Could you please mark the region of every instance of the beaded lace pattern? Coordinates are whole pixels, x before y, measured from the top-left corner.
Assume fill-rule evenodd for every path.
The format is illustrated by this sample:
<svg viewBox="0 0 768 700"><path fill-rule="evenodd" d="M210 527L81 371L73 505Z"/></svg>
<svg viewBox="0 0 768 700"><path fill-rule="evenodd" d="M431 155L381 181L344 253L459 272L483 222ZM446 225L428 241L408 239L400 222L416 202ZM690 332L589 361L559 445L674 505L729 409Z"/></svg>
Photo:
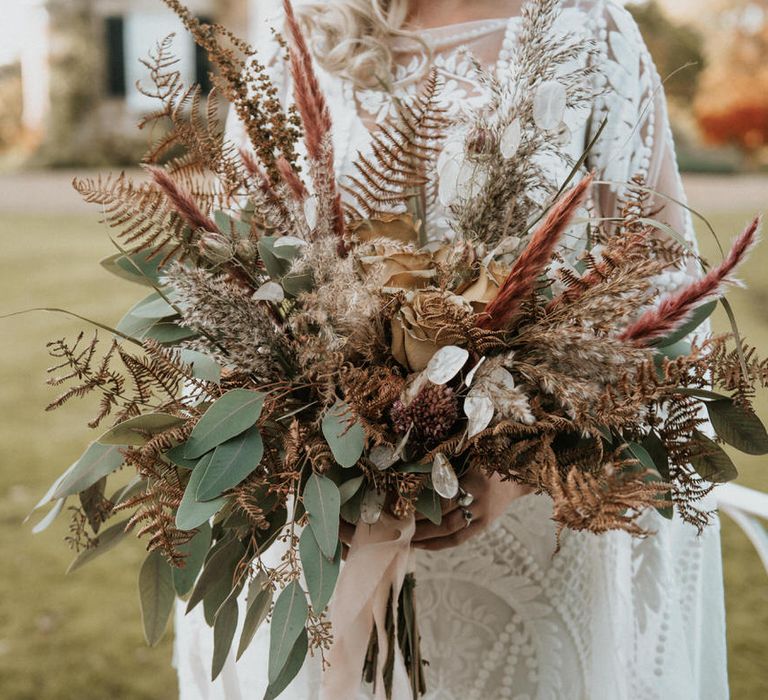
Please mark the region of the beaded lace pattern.
<svg viewBox="0 0 768 700"><path fill-rule="evenodd" d="M603 536L564 532L561 551L555 556L555 533L548 498L534 495L520 499L486 532L462 546L437 553L416 552L417 599L430 700L670 700L721 700L728 696L725 657L723 598L718 525L713 525L700 536L677 518L671 522L649 512L646 525L657 533L646 539L634 539L620 532ZM567 2L560 21L569 31L585 31L598 42L601 63L597 86L603 89L590 120L574 114L569 148L577 159L597 126L607 116L609 124L587 163L606 180L623 182L641 174L650 186L680 201L683 197L661 83L631 15L610 1ZM216 683L208 681L213 638L199 607L186 617L181 604L177 611L174 659L179 675L181 700L236 700L263 697L270 632L265 624L239 663L230 658ZM471 101L485 99L464 46L501 78L515 67L510 65L518 18L470 23L426 32L434 47L433 62L445 79L445 106L456 113ZM370 129L392 111L392 95L376 90L355 90L350 83L326 76L334 119L338 171L350 173L356 153L369 145ZM282 697L288 700L313 700L319 689L319 660L310 660ZM419 88L409 77L418 73L423 56L407 51L397 65L395 96L405 97ZM688 212L660 198L654 204L663 209L659 216L694 240ZM614 184L596 192L594 206L599 216L615 216L620 187ZM685 270L658 281L661 288L675 288L686 274ZM434 237L446 235L445 217L434 211ZM362 688L358 698L371 697Z"/></svg>

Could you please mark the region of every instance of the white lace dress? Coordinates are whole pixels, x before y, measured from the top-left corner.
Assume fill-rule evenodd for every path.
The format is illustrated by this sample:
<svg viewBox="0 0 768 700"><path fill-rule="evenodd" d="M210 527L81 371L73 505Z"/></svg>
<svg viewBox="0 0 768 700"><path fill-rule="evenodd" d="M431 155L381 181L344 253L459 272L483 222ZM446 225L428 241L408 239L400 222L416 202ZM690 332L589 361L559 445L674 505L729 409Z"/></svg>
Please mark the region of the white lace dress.
<svg viewBox="0 0 768 700"><path fill-rule="evenodd" d="M436 553L416 552L417 600L430 700L514 699L525 700L720 700L728 697L719 527L716 522L700 536L677 517L670 522L651 512L644 523L657 534L639 540L620 533L603 536L565 532L560 553L554 556L555 532L547 496L522 497L486 532L462 546ZM610 1L569 1L559 23L563 32L586 32L599 43L601 59L599 84L606 88L592 115L570 114L567 119L571 137L568 149L578 159L595 127L608 115L608 126L589 161L605 180L624 181L641 174L650 186L678 200L683 198L660 80L630 14ZM230 658L215 683L209 681L213 641L199 606L187 617L181 604L177 609L174 662L178 670L181 700L255 700L264 696L270 631L265 623L239 663ZM519 19L474 22L424 32L435 48L434 61L446 80L445 105L453 110L486 96L473 78L470 61L458 47L465 46L502 80L510 65ZM338 171L349 172L358 150L367 148L371 126L389 115L392 95L377 91L358 91L341 79L323 76L333 113ZM308 659L304 669L281 697L291 700L311 700L317 697L320 671L318 659ZM693 239L690 219L683 208L659 199L659 216ZM601 216L615 216L616 188L604 187L594 195L594 207ZM418 69L419 57L403 47L397 78L403 79ZM431 216L434 237L451 235L438 206ZM670 288L681 283L681 275L667 277L659 283ZM579 228L571 232L570 242L579 241ZM418 89L413 85L400 91L408 93ZM363 688L358 697L370 697Z"/></svg>

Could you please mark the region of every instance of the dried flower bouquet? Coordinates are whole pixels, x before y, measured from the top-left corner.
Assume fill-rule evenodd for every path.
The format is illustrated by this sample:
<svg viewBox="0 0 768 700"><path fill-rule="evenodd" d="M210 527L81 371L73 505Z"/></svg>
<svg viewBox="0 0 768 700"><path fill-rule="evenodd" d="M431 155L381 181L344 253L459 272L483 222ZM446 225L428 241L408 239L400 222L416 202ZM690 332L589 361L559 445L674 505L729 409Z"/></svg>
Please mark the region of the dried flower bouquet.
<svg viewBox="0 0 768 700"><path fill-rule="evenodd" d="M146 159L147 183L122 177L75 182L84 198L102 208L119 250L103 264L109 271L153 290L127 313L102 351L97 338L51 342L53 384L69 387L49 408L95 394L101 399L90 428L109 427L56 482L40 504L55 502L46 525L73 499L69 541L78 552L73 570L107 551L132 531L146 540L149 553L139 576L146 639L154 645L163 633L175 594L202 608L215 637L212 677L218 675L233 643L239 615L246 615L236 654L241 656L264 618L271 618L268 698L279 695L312 652L326 659L336 640L326 612L342 568L339 518L371 532L386 522L401 535L417 511L439 524L442 499L466 498L460 479L469 469L498 474L549 495L559 528L649 535L639 517L649 509L705 527L710 514L699 505L715 484L736 476L721 441L754 455L768 452L768 435L750 405L756 387L768 383L768 366L735 335L691 338L712 311L758 236L757 219L737 238L725 259L690 285L658 301L655 278L688 263L695 254L654 225L643 182L632 183L621 220L599 223L576 269L559 264L561 240L594 183L577 162L571 164L576 186L548 182L536 165L536 156L557 152L564 108L590 104L590 70L562 72L568 59L591 52L588 42L558 52L541 40L559 8L555 0L526 4L515 81L505 86L486 75L494 103L455 125L440 107L440 78L433 72L416 100L399 105L399 117L375 134L370 155L360 155L355 176L339 183L334 175L330 113L288 0L286 49L296 104L286 110L253 50L223 28L200 24L176 0L169 0L214 63L217 92L232 104L251 142L246 150L225 141L216 96L182 84L167 40L147 63L160 109L142 123L170 125ZM410 575L386 582L387 618L377 619L361 673L391 692L396 646L415 696L425 691ZM443 243L427 242L422 192L438 173L440 198L451 202L457 239ZM273 547L284 553L277 563L264 557ZM239 609L238 598L247 586L247 606Z"/></svg>

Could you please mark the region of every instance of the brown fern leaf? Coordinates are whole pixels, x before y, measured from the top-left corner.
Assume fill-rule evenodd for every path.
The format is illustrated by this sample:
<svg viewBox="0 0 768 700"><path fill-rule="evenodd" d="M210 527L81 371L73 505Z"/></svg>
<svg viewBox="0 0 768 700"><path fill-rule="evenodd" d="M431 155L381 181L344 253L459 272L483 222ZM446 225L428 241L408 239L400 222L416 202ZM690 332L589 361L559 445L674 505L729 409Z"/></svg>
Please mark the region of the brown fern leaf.
<svg viewBox="0 0 768 700"><path fill-rule="evenodd" d="M343 188L356 203L347 207L347 216L350 221L378 218L392 211L393 206L418 195L420 189L427 181L425 173L439 149L449 123L445 110L439 103L442 82L436 70L432 70L421 93L412 100L399 103L397 107L397 116L387 124L383 125L373 137L371 158L359 153L355 166L357 174L348 178L349 184Z"/></svg>
<svg viewBox="0 0 768 700"><path fill-rule="evenodd" d="M300 134L299 128L300 122L294 108L284 109L277 96L278 90L269 77L265 66L258 61L254 48L224 27L201 22L180 0L162 0L166 5L177 14L201 48L205 50L214 68L211 77L221 95L233 105L236 114L244 126L252 147L274 184L281 180L275 164L278 156L283 155L295 169L298 165L296 147ZM228 146L224 158L227 165L241 167L241 161ZM213 168L214 172L220 172L219 168Z"/></svg>
<svg viewBox="0 0 768 700"><path fill-rule="evenodd" d="M57 386L74 381L75 383L46 407L47 411L55 410L75 398L83 398L96 392L101 394L98 413L89 423L89 427L95 428L108 416L117 411L118 421L139 414L141 406L146 405L149 399L140 389L129 392L123 375L112 368L112 362L120 347L116 341L112 341L107 351L97 363L96 356L98 341L98 334L94 334L93 339L83 346L82 342L84 334L80 333L74 343L70 344L64 339L48 343L49 353L59 363L48 369L49 375L64 369L65 374L55 375L48 380L48 385Z"/></svg>
<svg viewBox="0 0 768 700"><path fill-rule="evenodd" d="M92 178L74 179L73 186L87 203L99 206L102 212L102 222L117 230L118 236L136 252L149 250L164 254L163 264L175 257L183 258L192 252L191 232L184 218L176 212L164 192L149 183L134 184L124 173L116 177L112 176Z"/></svg>

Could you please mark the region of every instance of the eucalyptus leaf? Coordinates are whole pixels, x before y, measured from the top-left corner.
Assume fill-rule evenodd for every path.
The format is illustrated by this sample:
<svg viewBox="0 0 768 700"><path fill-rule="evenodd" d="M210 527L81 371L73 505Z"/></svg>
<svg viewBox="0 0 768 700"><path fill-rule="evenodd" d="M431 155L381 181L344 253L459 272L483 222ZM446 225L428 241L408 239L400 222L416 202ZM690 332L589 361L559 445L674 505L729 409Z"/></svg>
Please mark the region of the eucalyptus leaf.
<svg viewBox="0 0 768 700"><path fill-rule="evenodd" d="M422 514L435 525L440 525L442 521L442 509L440 497L432 488L424 488L421 492L415 504L416 511Z"/></svg>
<svg viewBox="0 0 768 700"><path fill-rule="evenodd" d="M55 520L62 511L66 501L66 498L62 498L57 500L49 511L32 529L33 534L38 534L46 530Z"/></svg>
<svg viewBox="0 0 768 700"><path fill-rule="evenodd" d="M653 471L657 471L654 461L648 451L641 445L634 442L630 442L627 447L628 452L630 453L631 457L637 460L642 468Z"/></svg>
<svg viewBox="0 0 768 700"><path fill-rule="evenodd" d="M151 646L155 646L161 639L165 631L173 606L175 598L171 566L165 559L159 550L154 550L146 557L139 574L139 591L144 632L147 643Z"/></svg>
<svg viewBox="0 0 768 700"><path fill-rule="evenodd" d="M282 278L281 283L286 293L294 297L298 296L303 293L310 291L314 286L314 278L310 271L301 271L303 272L290 273Z"/></svg>
<svg viewBox="0 0 768 700"><path fill-rule="evenodd" d="M304 575L310 599L315 613L320 614L326 607L334 591L340 570L342 549L341 542L337 541L336 551L333 557L329 559L323 553L311 528L304 528L299 543L299 551Z"/></svg>
<svg viewBox="0 0 768 700"><path fill-rule="evenodd" d="M199 379L212 382L218 384L221 382L221 367L213 357L204 353L186 348L181 348L179 352L181 360L192 368L193 376Z"/></svg>
<svg viewBox="0 0 768 700"><path fill-rule="evenodd" d="M285 689L296 676L299 672L304 663L308 649L308 635L306 629L302 628L296 641L283 668L276 679L270 683L265 693L264 700L275 700Z"/></svg>
<svg viewBox="0 0 768 700"><path fill-rule="evenodd" d="M344 521L352 524L356 524L360 518L361 508L362 502L367 489L359 488L354 495L342 504L340 512Z"/></svg>
<svg viewBox="0 0 768 700"><path fill-rule="evenodd" d="M704 304L695 309L690 319L677 329L664 338L654 344L662 348L674 345L692 333L710 317L716 308L719 301L715 300Z"/></svg>
<svg viewBox="0 0 768 700"><path fill-rule="evenodd" d="M213 652L211 672L211 680L214 681L220 674L229 653L236 631L238 620L238 603L237 596L238 592L236 588L227 598L218 610L215 617L213 628Z"/></svg>
<svg viewBox="0 0 768 700"><path fill-rule="evenodd" d="M197 465L192 472L176 514L175 523L177 528L187 531L195 529L206 522L226 504L228 500L224 497L206 501L197 500L197 491L213 455L209 453L200 459Z"/></svg>
<svg viewBox="0 0 768 700"><path fill-rule="evenodd" d="M71 563L66 571L67 575L81 568L98 557L116 547L128 534L125 529L130 519L125 519L101 531L98 536L93 547L81 551Z"/></svg>
<svg viewBox="0 0 768 700"><path fill-rule="evenodd" d="M221 582L230 587L235 569L244 554L244 546L237 538L233 537L222 543L209 553L204 564L202 572L196 582L186 608L187 613L193 609L209 595ZM226 593L222 599L226 597Z"/></svg>
<svg viewBox="0 0 768 700"><path fill-rule="evenodd" d="M197 501L207 501L218 497L225 491L237 485L257 468L263 456L263 441L258 426L254 425L235 437L216 447L205 471L197 487L196 496Z"/></svg>
<svg viewBox="0 0 768 700"><path fill-rule="evenodd" d="M670 468L669 459L666 448L658 435L652 432L644 439L642 444L644 448L650 456L655 466L661 477L665 480L670 480Z"/></svg>
<svg viewBox="0 0 768 700"><path fill-rule="evenodd" d="M104 445L98 442L93 442L86 451L69 469L52 494L52 498L58 499L69 495L73 495L85 490L97 482L102 478L114 472L123 464L124 460L121 446L113 445Z"/></svg>
<svg viewBox="0 0 768 700"><path fill-rule="evenodd" d="M102 260L100 264L105 269L111 273L123 279L150 287L159 286L161 272L159 265L165 256L164 250L150 249L144 251L132 253L116 253Z"/></svg>
<svg viewBox="0 0 768 700"><path fill-rule="evenodd" d="M256 423L263 409L265 394L245 389L233 389L225 394L211 405L196 425L185 444L184 457L189 458L198 457L230 439L242 433Z"/></svg>
<svg viewBox="0 0 768 700"><path fill-rule="evenodd" d="M723 441L747 454L754 455L763 455L768 454L768 434L764 425L753 411L726 398L705 403L714 430Z"/></svg>
<svg viewBox="0 0 768 700"><path fill-rule="evenodd" d="M657 357L660 358L665 357L671 360L690 355L692 351L691 343L685 340L679 340L676 343L656 348ZM658 366L662 366L660 361Z"/></svg>
<svg viewBox="0 0 768 700"><path fill-rule="evenodd" d="M690 396L704 400L716 400L725 399L730 400L730 397L720 393L703 389L691 387L679 387L674 390L674 392L682 395Z"/></svg>
<svg viewBox="0 0 768 700"><path fill-rule="evenodd" d="M362 426L358 421L351 422L349 416L353 414L348 405L342 401L338 401L325 415L322 422L322 430L336 461L343 467L353 467L363 454L365 442L365 434Z"/></svg>
<svg viewBox="0 0 768 700"><path fill-rule="evenodd" d="M691 465L702 478L714 483L725 483L738 478L738 471L727 453L715 442L699 431L695 431L693 441L698 448L691 457Z"/></svg>
<svg viewBox="0 0 768 700"><path fill-rule="evenodd" d="M186 419L166 413L161 412L141 415L126 420L114 426L98 439L99 444L141 446L147 443L148 439L145 434L154 435L184 424Z"/></svg>
<svg viewBox="0 0 768 700"><path fill-rule="evenodd" d="M193 470L201 458L190 459L184 458L184 452L186 448L185 442L178 445L165 452L165 457L173 464L178 467L189 470Z"/></svg>
<svg viewBox="0 0 768 700"><path fill-rule="evenodd" d="M178 313L170 303L159 293L155 292L133 307L132 312L133 316L140 318L153 319L162 319L174 316Z"/></svg>
<svg viewBox="0 0 768 700"><path fill-rule="evenodd" d="M365 480L365 476L358 476L342 483L339 487L340 499L341 505L347 503L359 490Z"/></svg>
<svg viewBox="0 0 768 700"><path fill-rule="evenodd" d="M274 605L270 627L270 645L268 671L269 683L275 683L278 679L290 656L295 643L304 629L308 614L308 608L305 594L298 582L294 580L284 588Z"/></svg>
<svg viewBox="0 0 768 700"><path fill-rule="evenodd" d="M174 567L172 572L174 587L177 595L184 596L190 592L201 570L211 544L212 532L209 523L205 522L199 526L198 531L189 542L184 543L178 547L179 552L185 556L183 568Z"/></svg>
<svg viewBox="0 0 768 700"><path fill-rule="evenodd" d="M654 482L658 482L663 480L661 472L664 467L663 460L661 468L654 458L651 452L646 446L634 442L630 442L627 449L631 456L639 461L641 467L649 471L645 479L647 483ZM666 453L660 440L655 444L652 438L646 440L646 444L655 452L659 455L659 459L666 459ZM664 505L656 507L657 512L663 517L667 519L672 519L674 514L673 509L671 505ZM671 492L657 497L656 499L664 502L671 501ZM666 466L666 472L669 473L669 466L667 461Z"/></svg>
<svg viewBox="0 0 768 700"><path fill-rule="evenodd" d="M203 599L203 610L205 622L209 627L213 628L215 621L216 615L226 600L231 596L237 597L242 590L243 584L239 577L233 589L233 576L230 579L220 578L214 584L206 593Z"/></svg>
<svg viewBox="0 0 768 700"><path fill-rule="evenodd" d="M162 320L154 323L138 336L134 336L141 340L152 339L164 345L173 345L185 340L195 337L198 333L191 329L181 326L174 321L166 320Z"/></svg>
<svg viewBox="0 0 768 700"><path fill-rule="evenodd" d="M161 343L173 343L196 335L196 333L173 322L138 316L134 311L141 310L143 305L156 300L157 296L155 293L136 304L123 316L116 326L116 330L140 341L150 338L154 339Z"/></svg>
<svg viewBox="0 0 768 700"><path fill-rule="evenodd" d="M146 489L147 483L147 479L138 474L136 474L128 483L114 492L109 499L116 507Z"/></svg>
<svg viewBox="0 0 768 700"><path fill-rule="evenodd" d="M237 652L236 658L238 661L251 642L257 630L266 618L272 603L273 592L268 580L262 571L250 582L247 597L246 614Z"/></svg>
<svg viewBox="0 0 768 700"><path fill-rule="evenodd" d="M340 504L340 495L339 490L335 483L323 475L313 473L308 479L303 491L303 500L305 508L308 514L309 526L313 532L319 546L325 557L329 559L333 559L338 543Z"/></svg>
<svg viewBox="0 0 768 700"><path fill-rule="evenodd" d="M279 281L290 270L291 264L290 260L276 254L274 246L276 238L272 236L262 236L259 240L257 245L260 257L264 263L268 273L273 280ZM284 252L292 249L287 247L280 252L283 255L287 254Z"/></svg>

